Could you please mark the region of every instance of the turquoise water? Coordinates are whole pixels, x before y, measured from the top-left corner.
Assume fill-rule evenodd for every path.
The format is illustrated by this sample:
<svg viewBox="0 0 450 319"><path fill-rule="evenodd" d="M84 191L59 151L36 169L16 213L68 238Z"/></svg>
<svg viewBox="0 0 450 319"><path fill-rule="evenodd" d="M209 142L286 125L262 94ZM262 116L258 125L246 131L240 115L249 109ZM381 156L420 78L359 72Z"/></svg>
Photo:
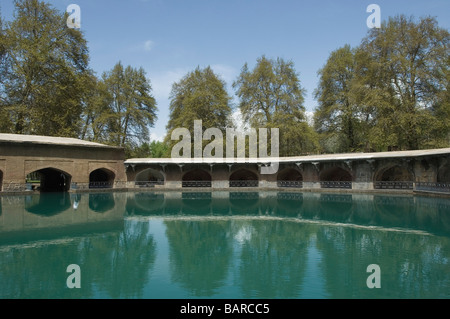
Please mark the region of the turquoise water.
<svg viewBox="0 0 450 319"><path fill-rule="evenodd" d="M0 298L223 298L227 299L244 298L450 298L450 199L427 197L313 193L243 192L184 193L180 192L58 194L0 197ZM66 270L71 263L79 266L77 281L81 288L68 288L68 277L75 273ZM372 282L380 283L380 288L369 288L367 282L370 275L376 275ZM379 265L379 272L368 272L367 267L372 264Z"/></svg>

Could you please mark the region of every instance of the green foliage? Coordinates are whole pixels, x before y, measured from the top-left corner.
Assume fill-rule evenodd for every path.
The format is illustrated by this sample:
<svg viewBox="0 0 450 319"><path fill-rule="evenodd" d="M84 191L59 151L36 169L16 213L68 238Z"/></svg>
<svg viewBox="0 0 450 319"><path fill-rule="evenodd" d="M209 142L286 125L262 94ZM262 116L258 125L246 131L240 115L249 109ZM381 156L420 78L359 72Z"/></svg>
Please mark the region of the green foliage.
<svg viewBox="0 0 450 319"><path fill-rule="evenodd" d="M104 114L107 127L108 141L116 146L135 145L139 142L145 141L149 139L149 126L153 126L156 119L156 102L151 93L151 86L143 68L135 69L128 65L125 69L120 62L114 66L112 70L103 74L103 81L108 94L109 102L108 113Z"/></svg>
<svg viewBox="0 0 450 319"><path fill-rule="evenodd" d="M99 80L88 67L88 52L87 43L82 32L66 27L67 14L59 12L48 4L37 0L16 0L15 5L15 19L5 23L0 19L0 131L9 133L50 135L78 137L123 147L128 150L149 139L149 128L153 125L156 118L156 101L151 95L151 86L142 68L123 67L119 61L111 71L104 74Z"/></svg>
<svg viewBox="0 0 450 319"><path fill-rule="evenodd" d="M367 146L364 144L367 139L367 130L372 124L370 113L371 108L364 107L360 100L363 96L360 92L358 73L365 56L361 53L347 45L332 52L325 65L318 73L320 77L319 85L314 94L319 103L314 116L315 129L320 135L320 143L323 151L327 153L344 152L351 152L363 149Z"/></svg>
<svg viewBox="0 0 450 319"><path fill-rule="evenodd" d="M172 131L177 128L187 128L190 132L192 141L194 134L194 120L202 120L203 130L210 128L219 128L223 133L225 139L225 131L227 127L232 127L231 116L232 109L230 103L231 99L226 90L226 83L217 76L209 66L203 69L197 67L194 71L190 72L178 82L173 84L170 99L171 99L169 121L167 127L167 135L165 140L171 150L174 144L178 143L178 141L172 141L171 138ZM210 141L203 141L204 145ZM170 157L170 153L165 155Z"/></svg>
<svg viewBox="0 0 450 319"><path fill-rule="evenodd" d="M438 131L432 132L442 119L436 118L437 96L447 89L448 85L449 59L449 44L450 36L447 30L438 27L437 22L434 18L423 18L416 22L411 18L403 16L397 16L386 21L379 30L370 32L361 45L362 49L370 53L371 57L376 62L372 65L379 70L377 74L378 80L377 86L388 100L381 104L379 122L378 126L389 126L389 134L394 136L396 141L395 146L400 149L417 149L425 147L430 138L437 140L442 138ZM444 121L448 122L448 116Z"/></svg>
<svg viewBox="0 0 450 319"><path fill-rule="evenodd" d="M83 125L82 138L87 138L99 142L124 147L128 156L132 153L134 148L143 143L149 139L149 127L153 126L156 116L156 102L151 93L151 86L149 81L146 77L145 72L142 68L136 69L128 65L125 69L120 62L115 65L111 71L104 73L101 80L92 77L89 79L90 83L90 90L85 91L85 100L86 102L82 119Z"/></svg>
<svg viewBox="0 0 450 319"><path fill-rule="evenodd" d="M247 64L244 65L238 78L233 85L240 100L239 105L244 121L254 128L279 128L280 138L280 156L298 155L303 153L314 152L317 148L317 140L315 133L306 121L303 95L304 91L300 84L299 78L292 61L287 62L280 58L273 60L262 57L258 58L256 66L250 71Z"/></svg>
<svg viewBox="0 0 450 319"><path fill-rule="evenodd" d="M79 120L82 111L82 100L86 82L86 78L90 76L91 72L88 68L88 53L87 44L82 32L66 27L66 14L62 14L54 9L48 4L35 0L16 0L15 5L15 17L13 21L4 23L1 33L0 51L1 105L0 127L4 132L28 134L39 134L77 137L80 131Z"/></svg>
<svg viewBox="0 0 450 319"><path fill-rule="evenodd" d="M448 103L449 69L449 35L448 31L438 27L436 20L432 18L422 18L417 22L404 16L397 16L383 23L380 29L372 29L357 48L351 49L349 45L332 52L325 66L319 71L320 82L315 94L319 104L315 114L315 128L321 135L321 144L324 152L402 150L441 147L449 146L449 124L450 116Z"/></svg>
<svg viewBox="0 0 450 319"><path fill-rule="evenodd" d="M168 145L164 142L158 141L151 141L151 143L146 142L129 150L130 155L128 156L131 158L160 158L167 157L166 154L168 153L169 149Z"/></svg>
<svg viewBox="0 0 450 319"><path fill-rule="evenodd" d="M150 156L153 158L159 158L168 157L167 154L169 151L169 147L167 144L167 143L159 141L152 141L149 146L150 150Z"/></svg>

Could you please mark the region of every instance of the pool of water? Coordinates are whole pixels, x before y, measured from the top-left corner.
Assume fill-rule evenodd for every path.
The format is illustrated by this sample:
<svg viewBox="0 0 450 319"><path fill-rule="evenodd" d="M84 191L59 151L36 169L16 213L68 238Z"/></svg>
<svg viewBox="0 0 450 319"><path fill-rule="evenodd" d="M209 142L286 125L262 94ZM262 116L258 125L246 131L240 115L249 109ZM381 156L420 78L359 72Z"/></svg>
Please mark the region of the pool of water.
<svg viewBox="0 0 450 319"><path fill-rule="evenodd" d="M140 193L113 192L76 194L61 193L21 196L0 196L0 298L228 298L450 298L450 199L412 196L278 192L152 192ZM79 265L77 272L66 268L70 265ZM69 288L71 282L80 284L80 288ZM367 269L369 265L378 265L378 270Z"/></svg>

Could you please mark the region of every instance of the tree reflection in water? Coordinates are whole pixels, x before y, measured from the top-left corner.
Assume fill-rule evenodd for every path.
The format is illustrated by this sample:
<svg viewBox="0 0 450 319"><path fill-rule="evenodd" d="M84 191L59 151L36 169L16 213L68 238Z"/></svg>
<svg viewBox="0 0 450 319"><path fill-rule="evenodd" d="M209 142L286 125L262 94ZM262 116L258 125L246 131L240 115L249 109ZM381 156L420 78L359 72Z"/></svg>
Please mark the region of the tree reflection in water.
<svg viewBox="0 0 450 319"><path fill-rule="evenodd" d="M304 280L309 239L311 235L311 225L307 225L279 220L272 221L254 220L252 221L236 221L233 226L237 229L250 229L250 232L242 242L239 267L239 282L244 298L294 298L298 297Z"/></svg>
<svg viewBox="0 0 450 319"><path fill-rule="evenodd" d="M450 275L448 269L450 257L450 201L424 197L309 193L260 193L250 192L246 194L185 193L133 193L113 194L114 203L100 203L107 198L82 197L77 210L67 210L65 201L58 201L65 213L51 216L37 216L28 212L38 208L45 211L45 203L33 198L1 198L3 213L0 217L1 232L13 219L24 227L48 225L85 218L99 221L118 215L123 229L111 228L106 230L53 236L50 240L39 238L28 241L0 242L0 298L137 298L158 297L160 289L174 294L167 297L182 298L202 297L269 298L329 297L333 298L422 298L449 297ZM73 263L80 265L82 273L82 289L70 290L64 286L68 275L64 269ZM381 268L381 289L368 289L366 267L371 264L378 264ZM95 200L98 206L88 206L88 199ZM90 213L89 207L105 213ZM14 212L18 203L24 206Z"/></svg>
<svg viewBox="0 0 450 319"><path fill-rule="evenodd" d="M170 268L171 277L173 281L180 284L193 295L199 297L206 297L214 295L224 283L228 273L232 251L232 242L229 233L230 225L230 221L208 221L186 220L166 220L164 223L166 227L166 236L170 246L169 250Z"/></svg>

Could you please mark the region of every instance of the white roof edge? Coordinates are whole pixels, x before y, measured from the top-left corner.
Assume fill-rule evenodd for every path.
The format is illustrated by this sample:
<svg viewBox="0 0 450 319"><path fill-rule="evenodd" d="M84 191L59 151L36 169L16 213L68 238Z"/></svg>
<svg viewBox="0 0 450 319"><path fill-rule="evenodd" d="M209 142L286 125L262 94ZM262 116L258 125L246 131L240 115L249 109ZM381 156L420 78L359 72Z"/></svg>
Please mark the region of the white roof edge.
<svg viewBox="0 0 450 319"><path fill-rule="evenodd" d="M219 164L248 163L295 162L333 161L346 160L364 160L390 158L407 157L417 157L439 155L450 155L450 148L444 148L440 149L421 150L405 151L382 152L376 153L356 153L334 154L313 155L293 157L287 157L249 158L219 158L221 159L213 158L134 158L126 160L124 164L198 164Z"/></svg>
<svg viewBox="0 0 450 319"><path fill-rule="evenodd" d="M87 141L75 138L63 137L58 137L35 135L28 135L16 134L0 133L0 142L28 143L41 144L53 145L76 146L97 147L112 148L116 147L99 143Z"/></svg>

